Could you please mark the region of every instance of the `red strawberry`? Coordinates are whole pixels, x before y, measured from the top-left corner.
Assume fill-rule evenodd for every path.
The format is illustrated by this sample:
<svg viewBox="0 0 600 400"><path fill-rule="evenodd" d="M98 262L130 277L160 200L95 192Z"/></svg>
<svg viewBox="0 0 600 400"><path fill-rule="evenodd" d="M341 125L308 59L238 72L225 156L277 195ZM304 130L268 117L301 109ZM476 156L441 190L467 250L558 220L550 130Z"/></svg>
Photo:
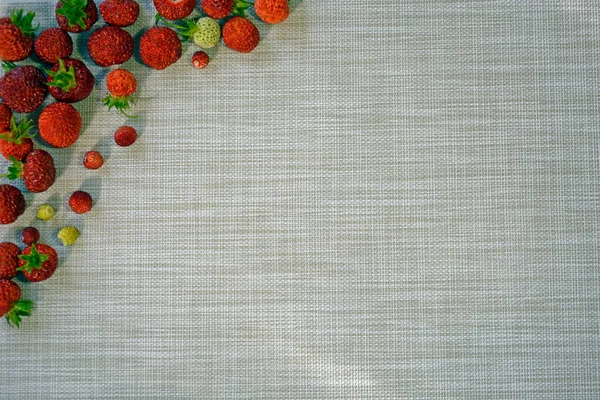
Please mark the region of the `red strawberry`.
<svg viewBox="0 0 600 400"><path fill-rule="evenodd" d="M225 23L222 30L222 35L225 45L231 49L243 53L248 53L254 50L258 44L260 39L260 35L258 29L248 19L237 16L234 16Z"/></svg>
<svg viewBox="0 0 600 400"><path fill-rule="evenodd" d="M47 93L47 88L45 84L45 78L42 72L38 68L31 66L20 66L14 68L3 76L0 81L0 97L5 104L14 112L27 113L33 112L41 105L45 98Z"/></svg>
<svg viewBox="0 0 600 400"><path fill-rule="evenodd" d="M23 10L11 13L10 19L4 19L0 25L0 60L11 62L23 60L27 58L31 54L33 43L32 38L37 27L32 27L32 21L35 15L34 11L23 15Z"/></svg>
<svg viewBox="0 0 600 400"><path fill-rule="evenodd" d="M32 282L37 282L45 280L51 277L55 271L58 265L58 256L56 252L51 246L43 244L32 244L24 249L18 257L19 258L17 270L22 272L25 277Z"/></svg>
<svg viewBox="0 0 600 400"><path fill-rule="evenodd" d="M254 0L254 9L257 16L264 22L271 24L277 24L283 22L289 16L290 12L288 0Z"/></svg>
<svg viewBox="0 0 600 400"><path fill-rule="evenodd" d="M91 196L89 193L82 191L76 191L69 197L69 205L74 213L81 214L89 212L91 210L93 201Z"/></svg>
<svg viewBox="0 0 600 400"><path fill-rule="evenodd" d="M59 101L71 103L83 100L89 96L94 88L95 80L94 76L83 62L79 60L70 58L60 59L52 68L48 73L47 82L50 94Z"/></svg>
<svg viewBox="0 0 600 400"><path fill-rule="evenodd" d="M10 156L13 165L8 167L9 173L2 175L12 180L22 178L28 190L35 193L44 192L54 184L56 176L56 172L53 158L47 151L37 149L31 152L27 157L24 163Z"/></svg>
<svg viewBox="0 0 600 400"><path fill-rule="evenodd" d="M88 41L88 49L90 56L95 63L100 66L105 67L126 62L133 55L134 42L132 37L127 31L115 26L105 26L95 31L90 37Z"/></svg>
<svg viewBox="0 0 600 400"><path fill-rule="evenodd" d="M200 4L203 11L209 16L213 18L218 19L223 18L227 16L232 12L234 5L234 0L201 0Z"/></svg>
<svg viewBox="0 0 600 400"><path fill-rule="evenodd" d="M2 132L6 131L10 129L10 122L13 115L12 112L9 107L4 104L0 103L0 132Z"/></svg>
<svg viewBox="0 0 600 400"><path fill-rule="evenodd" d="M4 316L9 324L18 328L22 320L22 316L30 316L34 305L33 301L27 300L20 300L22 292L17 283L7 279L0 279L0 316Z"/></svg>
<svg viewBox="0 0 600 400"><path fill-rule="evenodd" d="M140 6L135 0L105 0L99 6L101 15L105 22L110 25L121 27L129 26L136 22L140 11Z"/></svg>
<svg viewBox="0 0 600 400"><path fill-rule="evenodd" d="M108 106L109 111L113 106L124 115L131 118L135 118L138 116L132 116L127 114L126 111L130 109L130 102L135 103L132 95L136 92L137 82L134 75L126 69L116 69L108 73L106 80L107 88L110 94L104 98L104 105Z"/></svg>
<svg viewBox="0 0 600 400"><path fill-rule="evenodd" d="M122 147L127 147L131 145L135 142L137 138L137 134L136 130L132 127L128 126L123 126L118 128L114 135L114 139L116 144Z"/></svg>
<svg viewBox="0 0 600 400"><path fill-rule="evenodd" d="M73 50L73 41L68 33L59 28L49 28L51 29L44 30L36 39L34 43L34 51L38 58L44 62L50 64L55 64L58 60L70 57Z"/></svg>
<svg viewBox="0 0 600 400"><path fill-rule="evenodd" d="M210 59L207 53L203 51L198 51L193 54L192 59L192 63L194 67L198 69L202 69L206 67L209 63Z"/></svg>
<svg viewBox="0 0 600 400"><path fill-rule="evenodd" d="M95 4L93 0L59 0L56 6L56 19L61 29L69 32L78 33L90 30L97 21L98 19L98 12Z"/></svg>
<svg viewBox="0 0 600 400"><path fill-rule="evenodd" d="M104 160L102 156L99 152L95 151L90 151L85 154L85 155L83 163L85 167L85 168L93 170L100 168L103 164Z"/></svg>
<svg viewBox="0 0 600 400"><path fill-rule="evenodd" d="M62 148L68 147L74 143L78 138L82 127L82 120L80 114L72 105L65 103L58 102L48 105L41 113L38 120L38 127L41 138L52 146Z"/></svg>
<svg viewBox="0 0 600 400"><path fill-rule="evenodd" d="M0 245L0 279L13 279L17 275L18 259L18 255L20 254L20 250L14 243L8 242L2 242Z"/></svg>
<svg viewBox="0 0 600 400"><path fill-rule="evenodd" d="M21 234L23 243L26 245L30 245L33 243L37 243L40 237L40 234L37 228L33 227L27 227L22 230Z"/></svg>
<svg viewBox="0 0 600 400"><path fill-rule="evenodd" d="M34 135L31 130L34 121L25 119L18 125L16 123L13 116L12 118L11 116L9 129L2 132L0 132L0 151L5 158L9 159L11 156L21 161L33 150L33 142L31 139Z"/></svg>
<svg viewBox="0 0 600 400"><path fill-rule="evenodd" d="M2 184L0 187L0 224L9 224L17 220L18 217L24 213L25 209L25 200L20 190L13 186L8 184Z"/></svg>
<svg viewBox="0 0 600 400"><path fill-rule="evenodd" d="M158 70L162 70L173 64L181 57L182 51L182 45L177 35L172 29L165 27L152 27L143 34L140 40L140 59L148 66Z"/></svg>
<svg viewBox="0 0 600 400"><path fill-rule="evenodd" d="M195 8L196 0L154 0L154 5L160 15L167 19L172 20L176 20L184 18L190 15Z"/></svg>

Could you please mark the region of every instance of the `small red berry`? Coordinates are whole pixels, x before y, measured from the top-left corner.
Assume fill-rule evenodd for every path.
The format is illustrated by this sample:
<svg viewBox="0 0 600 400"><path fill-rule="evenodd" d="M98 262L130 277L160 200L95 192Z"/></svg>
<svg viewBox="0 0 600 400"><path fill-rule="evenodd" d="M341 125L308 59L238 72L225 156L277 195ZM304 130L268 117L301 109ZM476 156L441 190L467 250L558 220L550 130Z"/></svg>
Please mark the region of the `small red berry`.
<svg viewBox="0 0 600 400"><path fill-rule="evenodd" d="M137 132L133 127L127 126L123 126L118 128L114 135L114 139L117 145L122 147L126 147L132 145L136 140L137 136Z"/></svg>
<svg viewBox="0 0 600 400"><path fill-rule="evenodd" d="M30 245L33 243L37 243L40 237L40 234L38 230L34 227L25 227L21 233L22 237L22 240L25 245Z"/></svg>
<svg viewBox="0 0 600 400"><path fill-rule="evenodd" d="M192 59L192 63L194 67L198 69L202 69L208 66L210 60L208 55L206 52L202 51L198 51L193 54Z"/></svg>
<svg viewBox="0 0 600 400"><path fill-rule="evenodd" d="M100 168L103 164L104 160L102 156L99 152L95 151L88 151L85 155L83 163L85 167L85 168L93 170Z"/></svg>
<svg viewBox="0 0 600 400"><path fill-rule="evenodd" d="M80 214L86 213L90 211L92 207L92 198L90 194L86 192L82 191L76 191L69 197L69 205L75 213Z"/></svg>

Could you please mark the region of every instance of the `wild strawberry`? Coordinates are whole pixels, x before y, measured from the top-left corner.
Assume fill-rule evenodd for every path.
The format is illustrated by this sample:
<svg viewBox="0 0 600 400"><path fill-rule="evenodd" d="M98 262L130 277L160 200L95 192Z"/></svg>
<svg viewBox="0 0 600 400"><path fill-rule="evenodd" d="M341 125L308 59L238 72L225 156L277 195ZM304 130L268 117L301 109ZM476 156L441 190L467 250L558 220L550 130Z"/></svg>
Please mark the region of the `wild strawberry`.
<svg viewBox="0 0 600 400"><path fill-rule="evenodd" d="M34 43L34 51L38 58L44 62L50 64L55 64L58 60L70 57L73 50L73 42L69 34L60 28L49 28L51 29L44 30L36 39Z"/></svg>
<svg viewBox="0 0 600 400"><path fill-rule="evenodd" d="M2 176L12 180L22 178L28 190L35 193L44 192L54 184L56 176L56 172L53 158L47 151L37 149L31 152L27 157L24 163L12 157L9 158L13 164L7 169L10 171Z"/></svg>
<svg viewBox="0 0 600 400"><path fill-rule="evenodd" d="M135 103L132 95L136 92L137 82L133 74L127 70L123 69L116 69L108 73L106 80L107 88L110 94L103 99L104 105L108 106L109 111L113 106L124 115L130 118L135 118L138 116L131 116L125 112L130 109L130 103Z"/></svg>
<svg viewBox="0 0 600 400"><path fill-rule="evenodd" d="M0 279L13 279L17 274L18 260L18 256L20 253L20 249L14 243L8 242L2 242L0 245Z"/></svg>
<svg viewBox="0 0 600 400"><path fill-rule="evenodd" d="M193 54L192 59L192 63L194 67L198 69L202 69L206 67L209 63L210 59L207 53L202 51L198 51Z"/></svg>
<svg viewBox="0 0 600 400"><path fill-rule="evenodd" d="M123 126L118 128L114 135L114 139L116 144L122 147L127 147L133 144L136 140L137 136L137 132L133 127L127 126Z"/></svg>
<svg viewBox="0 0 600 400"><path fill-rule="evenodd" d="M93 170L100 168L103 164L104 160L102 156L99 152L95 151L88 151L85 155L83 163L85 167L85 168Z"/></svg>
<svg viewBox="0 0 600 400"><path fill-rule="evenodd" d="M105 26L93 32L88 41L87 45L90 56L95 63L100 66L105 67L126 62L133 55L134 43L132 36L127 31L115 26Z"/></svg>
<svg viewBox="0 0 600 400"><path fill-rule="evenodd" d="M16 123L13 116L12 118L11 116L9 129L2 132L0 132L0 151L5 158L9 159L11 156L19 160L23 160L33 149L33 142L31 139L35 134L30 132L34 121L25 119L18 125Z"/></svg>
<svg viewBox="0 0 600 400"><path fill-rule="evenodd" d="M69 197L69 205L74 213L81 214L89 212L91 210L93 201L91 196L89 193L82 191L76 191Z"/></svg>
<svg viewBox="0 0 600 400"><path fill-rule="evenodd" d="M140 40L140 59L148 66L158 70L162 70L173 64L181 57L182 51L182 45L177 35L172 29L165 27L152 27L143 34Z"/></svg>
<svg viewBox="0 0 600 400"><path fill-rule="evenodd" d="M80 235L79 231L76 227L72 226L65 226L59 230L57 235L58 239L62 242L64 246L70 246L74 244Z"/></svg>
<svg viewBox="0 0 600 400"><path fill-rule="evenodd" d="M176 20L184 18L190 15L195 8L196 0L154 0L154 5L157 10L157 12L165 18L171 20Z"/></svg>
<svg viewBox="0 0 600 400"><path fill-rule="evenodd" d="M105 0L99 6L101 15L105 22L110 25L121 27L129 26L136 22L140 11L140 6L135 0Z"/></svg>
<svg viewBox="0 0 600 400"><path fill-rule="evenodd" d="M156 21L161 21L174 30L186 40L192 39L196 45L205 48L212 48L217 44L220 38L220 27L217 21L212 18L208 17L201 18L196 21L185 18L176 22L170 22L158 15Z"/></svg>
<svg viewBox="0 0 600 400"><path fill-rule="evenodd" d="M25 245L30 245L33 243L37 243L40 237L40 234L37 228L33 227L30 226L23 229L21 233L22 241Z"/></svg>
<svg viewBox="0 0 600 400"><path fill-rule="evenodd" d="M78 33L90 30L97 21L98 19L98 11L93 0L59 0L56 6L56 19L61 29L69 32Z"/></svg>
<svg viewBox="0 0 600 400"><path fill-rule="evenodd" d="M94 88L95 80L94 76L83 62L79 60L70 58L61 59L53 66L51 70L47 70L48 76L46 81L49 88L48 90L53 97L59 101L71 103L77 102L83 100L89 96Z"/></svg>
<svg viewBox="0 0 600 400"><path fill-rule="evenodd" d="M271 24L277 24L283 22L289 16L290 12L288 0L254 0L254 10L256 14L263 22Z"/></svg>
<svg viewBox="0 0 600 400"><path fill-rule="evenodd" d="M0 60L11 62L23 60L27 58L31 54L33 43L32 38L37 27L32 27L32 21L35 15L34 11L23 15L23 10L11 13L10 22L0 24Z"/></svg>
<svg viewBox="0 0 600 400"><path fill-rule="evenodd" d="M18 257L19 259L19 266L17 270L22 272L26 279L27 279L31 282L39 282L50 278L58 267L58 256L56 252L51 246L44 244L32 244L25 248Z"/></svg>
<svg viewBox="0 0 600 400"><path fill-rule="evenodd" d="M233 50L243 53L248 53L254 50L258 44L260 39L260 35L258 30L251 21L245 18L237 16L234 16L224 24L222 32L223 40L226 46Z"/></svg>
<svg viewBox="0 0 600 400"><path fill-rule="evenodd" d="M49 220L55 215L55 211L53 207L48 204L44 204L40 206L36 212L36 217L41 220L45 221Z"/></svg>
<svg viewBox="0 0 600 400"><path fill-rule="evenodd" d="M13 114L9 107L2 103L0 103L0 132L4 132L8 130L10 130L11 124L11 120L13 116Z"/></svg>
<svg viewBox="0 0 600 400"><path fill-rule="evenodd" d="M203 11L210 17L217 19L223 18L229 15L232 11L234 7L234 0L201 0L200 4Z"/></svg>
<svg viewBox="0 0 600 400"><path fill-rule="evenodd" d="M2 184L0 187L0 224L10 224L17 220L18 217L24 213L25 209L25 200L23 195L19 189L9 184Z"/></svg>
<svg viewBox="0 0 600 400"><path fill-rule="evenodd" d="M42 72L37 68L33 66L21 66L17 67L13 64L7 68L13 68L0 79L0 97L4 103L14 112L27 113L33 112L41 105L45 98L47 93L47 88L45 84L45 78Z"/></svg>
<svg viewBox="0 0 600 400"><path fill-rule="evenodd" d="M48 105L41 113L38 120L38 127L41 138L53 147L66 148L73 144L79 137L82 126L82 120L78 111L71 105L67 103L58 102Z"/></svg>
<svg viewBox="0 0 600 400"><path fill-rule="evenodd" d="M14 326L18 328L24 316L30 316L33 308L35 304L29 300L20 300L22 293L20 288L17 283L7 279L0 279L0 317L4 315L9 325Z"/></svg>

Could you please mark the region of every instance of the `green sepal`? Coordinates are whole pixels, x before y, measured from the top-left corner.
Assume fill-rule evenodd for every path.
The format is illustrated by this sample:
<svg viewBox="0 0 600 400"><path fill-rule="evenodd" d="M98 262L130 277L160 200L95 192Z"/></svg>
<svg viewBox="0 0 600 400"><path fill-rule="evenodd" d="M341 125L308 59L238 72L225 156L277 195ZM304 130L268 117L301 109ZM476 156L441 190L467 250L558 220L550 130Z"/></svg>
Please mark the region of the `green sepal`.
<svg viewBox="0 0 600 400"><path fill-rule="evenodd" d="M245 17L245 12L250 6L254 4L243 0L236 0L233 7L232 12L232 14L236 16Z"/></svg>
<svg viewBox="0 0 600 400"><path fill-rule="evenodd" d="M139 115L130 115L125 112L131 109L131 104L135 104L135 100L132 96L120 97L116 97L111 95L107 95L103 100L103 105L108 106L108 110L110 110L114 107L125 116L129 118L139 118Z"/></svg>
<svg viewBox="0 0 600 400"><path fill-rule="evenodd" d="M56 72L49 70L45 70L46 73L53 78L53 82L46 82L47 86L57 87L61 88L63 92L67 92L72 89L76 87L77 83L75 75L75 71L73 66L70 66L68 70L66 68L62 59L59 59L59 68Z"/></svg>
<svg viewBox="0 0 600 400"><path fill-rule="evenodd" d="M159 14L157 12L155 19L155 23L157 24L160 22L171 28L178 34L182 37L184 41L189 41L198 29L197 22L189 18L184 18L176 21L180 24L178 24L167 20Z"/></svg>
<svg viewBox="0 0 600 400"><path fill-rule="evenodd" d="M83 29L87 28L84 21L87 16L86 12L84 10L87 5L88 0L60 0L62 7L56 10L56 14L64 16L67 20L71 28L76 25L78 25Z"/></svg>
<svg viewBox="0 0 600 400"><path fill-rule="evenodd" d="M18 259L25 261L25 264L21 266L16 269L18 271L24 271L28 273L32 272L35 269L41 269L42 263L48 260L49 256L48 255L39 253L36 248L35 244L31 244L31 249L29 254L22 254L18 255Z"/></svg>
<svg viewBox="0 0 600 400"><path fill-rule="evenodd" d="M35 304L32 300L19 300L13 304L11 310L6 313L5 317L9 325L18 328L24 316L30 316Z"/></svg>
<svg viewBox="0 0 600 400"><path fill-rule="evenodd" d="M17 11L12 11L10 17L12 23L20 29L23 34L29 37L33 37L35 32L39 28L39 24L35 27L32 26L32 21L35 16L35 12L29 12L23 16L24 11L21 9Z"/></svg>
<svg viewBox="0 0 600 400"><path fill-rule="evenodd" d="M0 179L5 177L9 179L9 180L13 180L17 179L21 177L23 172L23 163L15 158L14 156L9 156L9 160L13 163L8 167L8 171L6 174L0 175Z"/></svg>
<svg viewBox="0 0 600 400"><path fill-rule="evenodd" d="M33 125L33 120L27 119L22 120L18 126L15 121L14 116L12 116L10 120L10 133L6 134L0 134L0 140L4 140L10 143L14 143L18 145L22 144L22 140L29 138L33 138L36 134L31 132Z"/></svg>
<svg viewBox="0 0 600 400"><path fill-rule="evenodd" d="M16 68L17 68L17 65L12 62L2 61L2 66L3 70L7 73Z"/></svg>

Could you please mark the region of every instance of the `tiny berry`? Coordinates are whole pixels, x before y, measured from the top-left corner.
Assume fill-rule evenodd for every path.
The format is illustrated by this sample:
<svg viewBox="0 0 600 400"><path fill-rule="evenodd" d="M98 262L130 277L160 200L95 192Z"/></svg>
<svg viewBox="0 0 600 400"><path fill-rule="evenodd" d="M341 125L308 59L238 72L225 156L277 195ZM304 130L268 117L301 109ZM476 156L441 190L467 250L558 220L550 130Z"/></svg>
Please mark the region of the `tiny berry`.
<svg viewBox="0 0 600 400"><path fill-rule="evenodd" d="M127 126L123 126L118 128L114 135L114 139L117 145L122 147L126 147L132 145L136 140L137 136L137 132L133 127Z"/></svg>
<svg viewBox="0 0 600 400"><path fill-rule="evenodd" d="M210 60L208 55L206 52L202 51L198 51L193 54L192 59L192 63L194 67L198 69L202 69L208 66Z"/></svg>
<svg viewBox="0 0 600 400"><path fill-rule="evenodd" d="M85 155L83 163L85 167L85 168L93 170L100 168L103 164L104 160L102 156L99 152L95 151L88 151Z"/></svg>
<svg viewBox="0 0 600 400"><path fill-rule="evenodd" d="M36 213L37 218L41 220L49 220L54 216L55 212L54 208L51 205L47 204L42 204L38 209Z"/></svg>
<svg viewBox="0 0 600 400"><path fill-rule="evenodd" d="M40 237L40 234L38 230L34 227L27 227L25 228L24 228L21 234L22 234L22 242L26 245L30 245L33 243L37 243Z"/></svg>
<svg viewBox="0 0 600 400"><path fill-rule="evenodd" d="M86 192L82 191L76 191L69 197L69 205L75 213L80 214L86 213L90 211L92 207L92 198L90 194Z"/></svg>

